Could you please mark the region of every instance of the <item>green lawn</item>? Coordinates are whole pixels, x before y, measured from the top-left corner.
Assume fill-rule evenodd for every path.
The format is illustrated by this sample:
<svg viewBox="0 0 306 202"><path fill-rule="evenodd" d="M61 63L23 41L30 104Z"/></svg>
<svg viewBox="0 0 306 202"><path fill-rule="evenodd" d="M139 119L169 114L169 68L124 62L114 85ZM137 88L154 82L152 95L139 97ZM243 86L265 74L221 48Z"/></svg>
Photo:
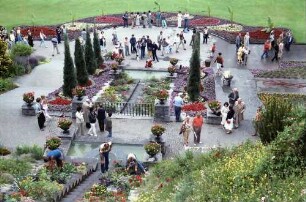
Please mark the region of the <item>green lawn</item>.
<svg viewBox="0 0 306 202"><path fill-rule="evenodd" d="M155 10L154 0L66 0L0 0L0 24L10 27L22 24L33 24L40 25L53 24L71 21L71 16L74 15L76 19L104 14L119 13L126 11L136 11ZM234 15L234 20L241 23L249 25L261 25L265 26L267 23L267 16L271 17L276 26L283 26L292 29L295 37L298 42L306 42L306 5L305 0L216 0L158 0L161 2L161 10L170 11L175 11L188 9L190 13L206 14L201 11L207 11L209 5L211 9L211 15L223 18L229 18L227 6L233 7Z"/></svg>

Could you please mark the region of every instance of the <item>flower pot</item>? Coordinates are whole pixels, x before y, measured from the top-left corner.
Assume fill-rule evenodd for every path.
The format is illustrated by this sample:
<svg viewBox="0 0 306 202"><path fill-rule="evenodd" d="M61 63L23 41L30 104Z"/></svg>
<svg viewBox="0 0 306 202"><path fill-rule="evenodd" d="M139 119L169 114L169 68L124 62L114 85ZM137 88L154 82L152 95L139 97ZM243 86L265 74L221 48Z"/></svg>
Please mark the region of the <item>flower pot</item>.
<svg viewBox="0 0 306 202"><path fill-rule="evenodd" d="M77 96L77 100L81 101L83 98L83 96L81 95L79 96Z"/></svg>
<svg viewBox="0 0 306 202"><path fill-rule="evenodd" d="M165 99L159 99L161 105L164 105L165 103L165 101L164 103Z"/></svg>
<svg viewBox="0 0 306 202"><path fill-rule="evenodd" d="M66 134L70 133L69 132L69 128L65 128L64 130L63 128L63 133Z"/></svg>
<svg viewBox="0 0 306 202"><path fill-rule="evenodd" d="M155 140L157 143L161 143L162 141L162 136L161 138L162 134L158 135L155 135Z"/></svg>
<svg viewBox="0 0 306 202"><path fill-rule="evenodd" d="M175 74L171 72L170 71L170 76L173 76Z"/></svg>

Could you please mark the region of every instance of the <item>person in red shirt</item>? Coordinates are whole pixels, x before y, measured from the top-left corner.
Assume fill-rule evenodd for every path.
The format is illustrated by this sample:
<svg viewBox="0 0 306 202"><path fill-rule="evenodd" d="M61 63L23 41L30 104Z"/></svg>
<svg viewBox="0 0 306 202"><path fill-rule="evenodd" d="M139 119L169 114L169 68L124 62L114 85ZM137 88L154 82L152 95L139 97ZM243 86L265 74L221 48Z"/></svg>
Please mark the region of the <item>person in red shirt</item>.
<svg viewBox="0 0 306 202"><path fill-rule="evenodd" d="M203 117L202 117L200 112L198 112L196 116L193 120L192 127L193 125L194 135L194 142L195 146L196 144L200 144L203 142L200 142L201 131L203 123Z"/></svg>
<svg viewBox="0 0 306 202"><path fill-rule="evenodd" d="M267 40L264 45L263 53L261 57L262 60L264 57L264 55L267 59L269 57L268 53L271 48L271 44L270 40Z"/></svg>

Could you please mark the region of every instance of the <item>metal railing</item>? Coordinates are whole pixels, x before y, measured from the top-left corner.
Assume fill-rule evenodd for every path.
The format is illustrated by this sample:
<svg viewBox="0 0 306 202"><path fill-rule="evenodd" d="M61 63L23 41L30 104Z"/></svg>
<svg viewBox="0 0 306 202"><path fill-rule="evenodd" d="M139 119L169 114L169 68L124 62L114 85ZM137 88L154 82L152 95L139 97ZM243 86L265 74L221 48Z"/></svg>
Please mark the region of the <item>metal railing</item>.
<svg viewBox="0 0 306 202"><path fill-rule="evenodd" d="M152 103L134 103L122 102L114 103L106 102L108 103L100 102L95 102L95 105L98 106L101 104L105 109L108 112L110 112L122 115L131 116L153 116L154 114L154 104Z"/></svg>

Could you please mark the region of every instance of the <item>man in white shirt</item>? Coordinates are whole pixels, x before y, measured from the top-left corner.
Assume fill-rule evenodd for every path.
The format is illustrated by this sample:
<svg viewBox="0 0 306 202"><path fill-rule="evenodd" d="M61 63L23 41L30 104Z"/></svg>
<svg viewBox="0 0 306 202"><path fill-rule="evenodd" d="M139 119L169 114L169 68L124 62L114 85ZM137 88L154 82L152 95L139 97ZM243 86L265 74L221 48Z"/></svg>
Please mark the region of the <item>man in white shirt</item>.
<svg viewBox="0 0 306 202"><path fill-rule="evenodd" d="M82 110L81 112L82 108L83 107L77 107L76 117L76 121L77 127L76 134L77 136L79 132L81 134L79 135L84 135L84 118Z"/></svg>
<svg viewBox="0 0 306 202"><path fill-rule="evenodd" d="M180 121L181 109L181 108L184 103L182 97L183 96L179 94L177 95L176 95L173 102L174 104L175 114L176 118L176 122L179 122Z"/></svg>

